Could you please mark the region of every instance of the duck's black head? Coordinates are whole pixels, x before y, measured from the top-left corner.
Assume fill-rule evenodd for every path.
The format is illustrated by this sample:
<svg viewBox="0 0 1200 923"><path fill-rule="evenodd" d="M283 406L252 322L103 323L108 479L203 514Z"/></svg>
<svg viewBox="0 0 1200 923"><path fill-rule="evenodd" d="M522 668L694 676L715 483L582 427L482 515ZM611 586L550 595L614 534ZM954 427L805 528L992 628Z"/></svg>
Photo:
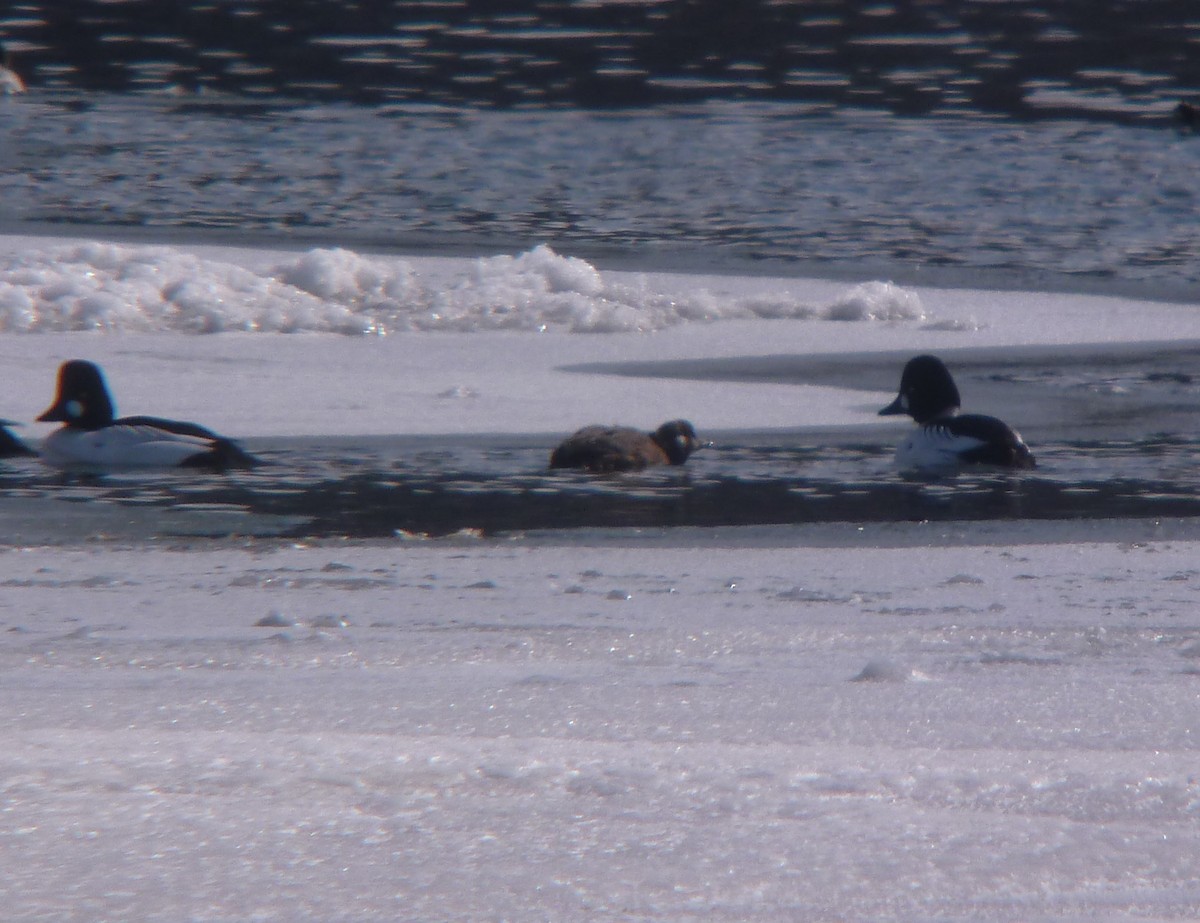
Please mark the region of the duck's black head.
<svg viewBox="0 0 1200 923"><path fill-rule="evenodd" d="M95 364L84 360L72 360L62 364L58 372L57 391L53 404L36 419L41 422L61 422L70 427L88 430L97 429L111 423L115 416L115 410L101 371Z"/></svg>
<svg viewBox="0 0 1200 923"><path fill-rule="evenodd" d="M959 392L945 364L934 355L921 355L909 360L902 373L898 396L894 402L879 411L879 415L909 414L917 423L924 423L942 416L952 415L958 411L961 403Z"/></svg>
<svg viewBox="0 0 1200 923"><path fill-rule="evenodd" d="M673 420L663 424L651 435L651 439L663 450L672 465L682 465L693 452L702 446L692 424L686 420Z"/></svg>

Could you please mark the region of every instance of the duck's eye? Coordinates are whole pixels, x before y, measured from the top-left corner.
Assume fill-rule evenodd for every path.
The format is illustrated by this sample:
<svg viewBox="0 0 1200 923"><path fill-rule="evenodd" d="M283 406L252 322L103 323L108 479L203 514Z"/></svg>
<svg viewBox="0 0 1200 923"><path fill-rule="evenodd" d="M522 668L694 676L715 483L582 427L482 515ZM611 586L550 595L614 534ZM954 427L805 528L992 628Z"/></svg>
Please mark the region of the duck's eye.
<svg viewBox="0 0 1200 923"><path fill-rule="evenodd" d="M76 400L71 400L66 403L65 407L67 415L72 418L78 418L83 415L84 409L82 403Z"/></svg>

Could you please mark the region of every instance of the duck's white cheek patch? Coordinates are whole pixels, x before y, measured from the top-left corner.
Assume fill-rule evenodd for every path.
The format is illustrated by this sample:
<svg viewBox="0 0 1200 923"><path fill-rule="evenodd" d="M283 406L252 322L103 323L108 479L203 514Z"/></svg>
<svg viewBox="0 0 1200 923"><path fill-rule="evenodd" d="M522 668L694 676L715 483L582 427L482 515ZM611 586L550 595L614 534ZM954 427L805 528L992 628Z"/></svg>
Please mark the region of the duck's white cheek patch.
<svg viewBox="0 0 1200 923"><path fill-rule="evenodd" d="M66 403L65 408L67 415L73 419L80 418L83 414L83 406L78 400L71 400Z"/></svg>

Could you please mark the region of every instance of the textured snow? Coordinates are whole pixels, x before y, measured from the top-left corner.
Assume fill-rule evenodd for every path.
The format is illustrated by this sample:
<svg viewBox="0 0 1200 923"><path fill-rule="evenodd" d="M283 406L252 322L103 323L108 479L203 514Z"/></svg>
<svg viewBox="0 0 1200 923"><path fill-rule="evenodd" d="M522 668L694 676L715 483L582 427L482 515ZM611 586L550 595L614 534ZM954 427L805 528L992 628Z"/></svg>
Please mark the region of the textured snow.
<svg viewBox="0 0 1200 923"><path fill-rule="evenodd" d="M0 663L5 747L0 759L6 913L10 919L965 919L1194 918L1200 893L1194 858L1200 848L1200 795L1195 734L1200 634L1196 543L997 544L983 547L874 548L869 532L855 550L795 546L786 530L747 544L735 532L684 536L672 547L472 541L270 548L6 550Z"/></svg>

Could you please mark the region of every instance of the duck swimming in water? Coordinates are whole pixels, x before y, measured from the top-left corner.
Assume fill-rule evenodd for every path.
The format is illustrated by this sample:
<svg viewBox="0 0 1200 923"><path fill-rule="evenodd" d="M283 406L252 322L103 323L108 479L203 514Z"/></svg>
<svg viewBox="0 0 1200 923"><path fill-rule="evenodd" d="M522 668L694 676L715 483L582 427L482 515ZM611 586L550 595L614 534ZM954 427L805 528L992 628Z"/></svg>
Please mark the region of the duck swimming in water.
<svg viewBox="0 0 1200 923"><path fill-rule="evenodd" d="M693 426L688 420L675 420L665 423L652 433L646 433L630 427L594 425L582 428L563 441L553 452L550 459L550 468L577 468L595 472L611 472L635 470L657 465L682 465L695 450L702 447Z"/></svg>
<svg viewBox="0 0 1200 923"><path fill-rule="evenodd" d="M42 445L42 460L57 467L108 470L125 468L172 467L218 470L253 467L259 462L234 442L196 424L147 416L116 418L114 405L99 366L84 360L71 360L60 366L54 403L37 419L42 422L60 422L65 424L45 439Z"/></svg>
<svg viewBox="0 0 1200 923"><path fill-rule="evenodd" d="M1017 469L1035 468L1034 457L1016 430L997 418L978 414L959 415L961 399L953 378L943 362L933 355L921 355L910 360L903 369L897 400L879 411L880 415L908 414L920 427L897 448L896 463L903 470L943 470L967 464L985 464Z"/></svg>

